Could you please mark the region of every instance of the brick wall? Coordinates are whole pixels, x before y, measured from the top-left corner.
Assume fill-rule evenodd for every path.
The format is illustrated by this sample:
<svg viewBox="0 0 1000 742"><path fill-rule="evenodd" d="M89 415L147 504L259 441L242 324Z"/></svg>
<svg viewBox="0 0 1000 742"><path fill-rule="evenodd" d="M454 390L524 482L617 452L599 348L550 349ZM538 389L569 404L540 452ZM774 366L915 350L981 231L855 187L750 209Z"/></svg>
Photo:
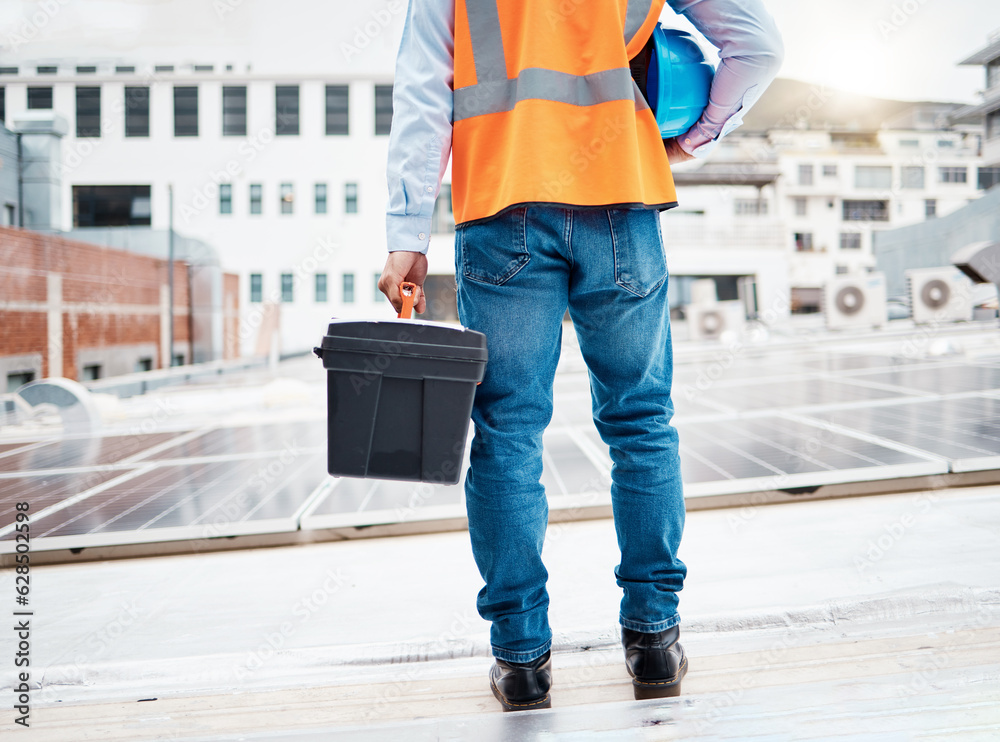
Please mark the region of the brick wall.
<svg viewBox="0 0 1000 742"><path fill-rule="evenodd" d="M60 375L77 380L79 372L78 355L82 350L113 351L131 347L156 347L153 369L165 365L163 328L167 319L162 302L168 282L167 261L31 231L0 227L0 360L40 353L42 360L41 376ZM188 265L174 263L174 343L189 343L189 320ZM50 368L61 353L62 361L59 368ZM62 333L57 329L61 317ZM190 360L190 350L183 354Z"/></svg>

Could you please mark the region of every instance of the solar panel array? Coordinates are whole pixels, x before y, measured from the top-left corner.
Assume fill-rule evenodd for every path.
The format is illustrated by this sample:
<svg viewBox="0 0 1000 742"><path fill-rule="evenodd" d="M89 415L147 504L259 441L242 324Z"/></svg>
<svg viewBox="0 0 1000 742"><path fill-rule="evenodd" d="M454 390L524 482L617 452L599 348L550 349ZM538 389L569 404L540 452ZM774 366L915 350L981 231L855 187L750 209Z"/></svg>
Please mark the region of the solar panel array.
<svg viewBox="0 0 1000 742"><path fill-rule="evenodd" d="M207 425L202 414L189 428L172 420L173 429L0 441L0 554L13 551L14 503L31 502L33 550L186 540L196 549L208 539L242 535L463 518L463 487L330 477L326 475L326 433L322 399L275 416L262 412L259 424L227 425L225 416ZM841 351L811 347L756 352L691 354L691 361L676 361L674 391L685 493L688 499L1000 468L1000 357L925 359L884 355L875 344ZM554 420L546 432L543 479L553 512L572 518L575 510L609 505L611 459L591 420L589 381L584 365L570 344L556 377ZM319 364L307 381L317 396L324 394Z"/></svg>

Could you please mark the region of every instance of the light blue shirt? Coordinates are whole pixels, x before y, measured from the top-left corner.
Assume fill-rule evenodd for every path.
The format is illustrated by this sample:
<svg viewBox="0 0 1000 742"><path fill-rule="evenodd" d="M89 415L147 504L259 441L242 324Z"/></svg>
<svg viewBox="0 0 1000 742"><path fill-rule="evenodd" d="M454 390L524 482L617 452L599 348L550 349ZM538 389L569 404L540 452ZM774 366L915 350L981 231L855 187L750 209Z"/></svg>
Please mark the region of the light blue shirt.
<svg viewBox="0 0 1000 742"><path fill-rule="evenodd" d="M387 211L387 242L389 251L401 250L427 252L434 206L452 149L454 55L454 0L410 0L396 64L393 94L393 119L390 133L387 172L389 195ZM784 54L779 30L761 0L666 0L674 11L685 16L700 33L719 49L720 61L711 87L709 103L699 120L679 138L680 147L696 157L705 157L720 139L742 123L742 117L776 76Z"/></svg>

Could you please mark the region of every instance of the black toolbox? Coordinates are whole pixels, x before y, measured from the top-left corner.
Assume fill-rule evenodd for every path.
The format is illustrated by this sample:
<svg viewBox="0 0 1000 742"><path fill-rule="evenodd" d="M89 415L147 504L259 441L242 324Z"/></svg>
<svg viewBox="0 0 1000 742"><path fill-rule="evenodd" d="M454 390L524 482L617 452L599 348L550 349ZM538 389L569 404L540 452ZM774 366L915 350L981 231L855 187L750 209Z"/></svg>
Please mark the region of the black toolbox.
<svg viewBox="0 0 1000 742"><path fill-rule="evenodd" d="M488 354L485 335L447 324L400 319L379 321L333 320L319 348L313 349L327 370L328 438L328 470L331 475L453 484L459 482L476 385L483 377Z"/></svg>

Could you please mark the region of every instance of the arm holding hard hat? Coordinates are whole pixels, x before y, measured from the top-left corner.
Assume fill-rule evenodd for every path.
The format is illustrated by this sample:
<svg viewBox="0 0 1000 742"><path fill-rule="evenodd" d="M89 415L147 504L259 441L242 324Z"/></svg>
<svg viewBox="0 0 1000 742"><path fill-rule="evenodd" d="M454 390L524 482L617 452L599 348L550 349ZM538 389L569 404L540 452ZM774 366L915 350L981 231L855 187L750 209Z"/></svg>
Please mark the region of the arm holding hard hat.
<svg viewBox="0 0 1000 742"><path fill-rule="evenodd" d="M698 121L686 132L665 143L669 155L672 149L700 158L709 154L719 140L741 124L744 115L774 79L782 63L784 52L782 40L776 25L761 0L666 0L674 11L685 16L706 39L719 49L720 61L712 82L708 104Z"/></svg>

